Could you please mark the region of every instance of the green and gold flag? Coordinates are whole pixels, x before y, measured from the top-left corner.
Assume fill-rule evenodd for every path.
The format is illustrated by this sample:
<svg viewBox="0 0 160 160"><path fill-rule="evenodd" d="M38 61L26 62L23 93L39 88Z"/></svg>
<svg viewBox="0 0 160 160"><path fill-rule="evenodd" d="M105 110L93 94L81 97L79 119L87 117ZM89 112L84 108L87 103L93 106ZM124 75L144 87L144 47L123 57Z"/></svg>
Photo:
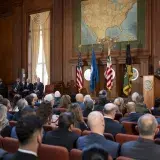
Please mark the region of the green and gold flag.
<svg viewBox="0 0 160 160"><path fill-rule="evenodd" d="M132 86L132 82L131 80L133 75L132 64L132 59L130 51L130 44L127 45L126 54L126 64L124 77L123 90L124 93L127 97L131 92Z"/></svg>

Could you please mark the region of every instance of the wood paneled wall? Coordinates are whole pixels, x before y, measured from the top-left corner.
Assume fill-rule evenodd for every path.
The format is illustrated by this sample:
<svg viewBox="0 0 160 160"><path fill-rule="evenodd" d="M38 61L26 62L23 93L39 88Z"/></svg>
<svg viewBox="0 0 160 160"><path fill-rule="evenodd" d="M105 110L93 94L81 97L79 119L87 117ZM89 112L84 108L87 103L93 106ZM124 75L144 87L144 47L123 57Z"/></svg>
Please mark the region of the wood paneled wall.
<svg viewBox="0 0 160 160"><path fill-rule="evenodd" d="M73 20L73 4L74 0L6 0L1 0L0 3L0 69L0 78L1 76L8 85L19 75L22 68L24 68L27 73L28 67L28 51L27 47L28 41L28 37L29 15L33 13L42 11L51 10L52 16L52 23L51 27L52 31L51 40L51 82L60 81L64 81L65 84L70 80L75 79L76 75L75 68L77 61L76 53L74 53L73 46L74 41ZM145 27L146 35L146 41L145 48L132 50L132 54L134 62L134 66L139 70L141 76L146 75L150 73L153 74L153 72L158 66L158 62L160 59L160 53L159 55L160 47L160 23L159 19L160 7L160 0L146 0L146 29ZM120 95L121 91L122 77L119 72L123 69L123 64L125 64L125 51L113 53L113 66L115 70L117 75L112 95L114 97ZM98 89L101 89L104 85L104 80L103 75L105 67L106 60L104 54L98 52L97 59L99 63L101 81ZM142 78L139 78L133 85L133 91L137 91L142 92ZM90 58L89 56L84 56L83 59L85 64L85 68L89 64ZM86 83L86 87L88 87L88 83Z"/></svg>

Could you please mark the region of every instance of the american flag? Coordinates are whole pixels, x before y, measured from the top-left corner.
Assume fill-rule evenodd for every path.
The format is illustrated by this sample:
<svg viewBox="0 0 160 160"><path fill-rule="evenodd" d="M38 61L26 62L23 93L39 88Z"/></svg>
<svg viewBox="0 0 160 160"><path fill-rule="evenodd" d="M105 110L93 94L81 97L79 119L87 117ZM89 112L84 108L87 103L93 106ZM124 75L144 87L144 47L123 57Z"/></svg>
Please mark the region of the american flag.
<svg viewBox="0 0 160 160"><path fill-rule="evenodd" d="M82 89L83 87L83 79L82 66L82 62L81 53L79 53L78 60L78 64L76 68L76 83L78 90Z"/></svg>
<svg viewBox="0 0 160 160"><path fill-rule="evenodd" d="M111 90L113 86L113 73L112 64L111 57L112 56L108 55L107 60L107 65L105 73L106 83L106 88L109 90Z"/></svg>

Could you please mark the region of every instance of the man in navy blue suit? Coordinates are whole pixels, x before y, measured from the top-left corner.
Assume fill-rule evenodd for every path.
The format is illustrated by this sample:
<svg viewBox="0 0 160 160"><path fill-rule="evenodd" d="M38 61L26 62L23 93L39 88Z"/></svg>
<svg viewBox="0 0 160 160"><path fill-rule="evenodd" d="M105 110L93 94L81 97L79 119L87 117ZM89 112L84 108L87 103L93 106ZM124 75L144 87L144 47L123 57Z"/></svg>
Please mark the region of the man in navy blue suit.
<svg viewBox="0 0 160 160"><path fill-rule="evenodd" d="M155 117L150 114L146 114L142 116L141 116L138 121L139 136L140 136L138 140L136 141L131 141L123 144L121 148L121 155L127 157L129 157L134 159L147 160L159 160L160 158L160 145L155 144L154 142L154 138L156 134L159 130L157 127L158 127L158 124L155 118Z"/></svg>
<svg viewBox="0 0 160 160"><path fill-rule="evenodd" d="M86 136L80 137L77 142L77 148L81 150L85 149L85 148L90 146L94 144L97 144L101 146L114 158L116 158L118 155L120 147L119 143L114 142L106 139L105 138L103 135L105 126L104 118L102 114L100 112L96 111L92 112L91 112L88 117L88 124L92 132L92 133Z"/></svg>
<svg viewBox="0 0 160 160"><path fill-rule="evenodd" d="M144 115L140 113L136 113L136 104L133 102L128 102L126 106L127 106L127 108L128 116L126 117L121 118L120 121L121 122L125 121L130 122L137 122L140 117L140 116Z"/></svg>
<svg viewBox="0 0 160 160"><path fill-rule="evenodd" d="M104 113L105 129L105 133L110 133L114 136L116 136L116 134L121 133L125 133L125 130L122 124L119 123L114 120L117 109L117 106L116 105L112 103L109 103L105 105L104 108L103 113Z"/></svg>
<svg viewBox="0 0 160 160"><path fill-rule="evenodd" d="M43 95L44 87L43 83L39 81L41 80L40 79L38 76L37 80L36 84L35 82L33 87L34 91L33 89L34 93L36 93L39 99L41 99Z"/></svg>

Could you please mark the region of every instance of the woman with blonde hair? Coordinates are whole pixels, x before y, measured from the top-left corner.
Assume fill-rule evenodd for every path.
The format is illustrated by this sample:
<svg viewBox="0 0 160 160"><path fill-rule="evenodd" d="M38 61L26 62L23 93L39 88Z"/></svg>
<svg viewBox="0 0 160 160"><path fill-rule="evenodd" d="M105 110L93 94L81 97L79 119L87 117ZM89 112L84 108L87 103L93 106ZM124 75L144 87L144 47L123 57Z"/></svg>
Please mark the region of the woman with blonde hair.
<svg viewBox="0 0 160 160"><path fill-rule="evenodd" d="M7 108L2 104L0 104L0 135L3 137L10 137L11 129L10 125L9 127L9 122L7 118Z"/></svg>
<svg viewBox="0 0 160 160"><path fill-rule="evenodd" d="M71 97L68 95L63 95L60 100L60 107L63 108L67 108L68 109L71 104Z"/></svg>
<svg viewBox="0 0 160 160"><path fill-rule="evenodd" d="M75 103L71 105L68 110L69 112L73 113L74 117L74 127L77 128L81 129L82 131L87 130L88 130L87 124L84 122L83 115L82 111L79 104L77 103Z"/></svg>

